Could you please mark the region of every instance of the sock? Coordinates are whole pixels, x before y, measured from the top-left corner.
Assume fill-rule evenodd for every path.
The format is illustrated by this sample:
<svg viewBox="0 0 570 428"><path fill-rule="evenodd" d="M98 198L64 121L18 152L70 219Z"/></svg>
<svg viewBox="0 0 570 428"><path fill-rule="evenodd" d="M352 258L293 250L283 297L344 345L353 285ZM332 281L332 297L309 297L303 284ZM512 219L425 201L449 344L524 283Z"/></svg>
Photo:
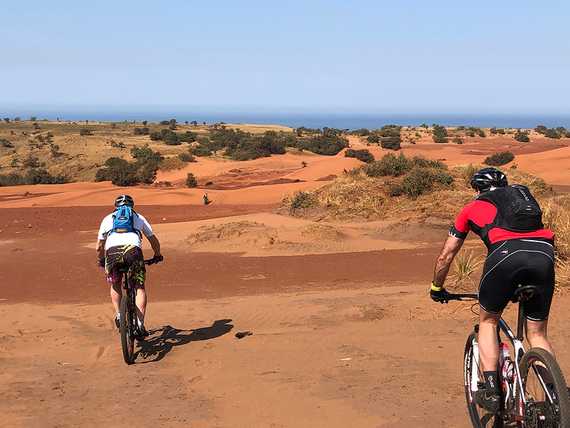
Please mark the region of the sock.
<svg viewBox="0 0 570 428"><path fill-rule="evenodd" d="M497 371L484 371L484 375L486 388L487 390L492 391L498 392L499 391L498 382L498 375Z"/></svg>

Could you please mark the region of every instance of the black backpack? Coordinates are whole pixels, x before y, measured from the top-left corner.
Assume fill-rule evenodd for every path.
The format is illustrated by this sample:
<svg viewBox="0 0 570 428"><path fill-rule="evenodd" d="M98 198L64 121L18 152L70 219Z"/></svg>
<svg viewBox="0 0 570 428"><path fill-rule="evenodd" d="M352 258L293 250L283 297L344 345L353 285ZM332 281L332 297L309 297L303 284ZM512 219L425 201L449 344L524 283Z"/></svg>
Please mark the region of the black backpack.
<svg viewBox="0 0 570 428"><path fill-rule="evenodd" d="M512 186L499 187L492 191L485 192L478 196L478 200L486 201L492 203L497 209L497 214L492 224L485 227L484 234L486 236L489 230L496 227L515 232L530 232L542 229L544 226L542 222L542 211L538 203L526 186L520 185L510 185Z"/></svg>

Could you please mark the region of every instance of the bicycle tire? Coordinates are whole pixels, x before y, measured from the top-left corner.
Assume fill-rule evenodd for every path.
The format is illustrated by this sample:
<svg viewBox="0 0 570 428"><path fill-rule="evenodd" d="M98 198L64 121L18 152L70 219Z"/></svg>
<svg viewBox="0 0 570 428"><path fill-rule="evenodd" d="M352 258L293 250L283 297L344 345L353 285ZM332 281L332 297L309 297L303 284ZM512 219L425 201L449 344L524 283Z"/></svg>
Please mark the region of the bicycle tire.
<svg viewBox="0 0 570 428"><path fill-rule="evenodd" d="M131 312L132 310L128 293L123 293L120 303L120 331L122 351L125 363L131 365L134 361L134 344L135 340L133 336L132 316Z"/></svg>
<svg viewBox="0 0 570 428"><path fill-rule="evenodd" d="M568 394L568 390L564 376L558 364L552 354L541 348L532 348L525 353L521 360L520 367L521 376L523 380L523 384L525 389L525 397L527 394L527 384L529 372L534 362L540 362L543 367L547 370L552 378L552 382L554 389L553 393L557 396L558 412L558 416L559 420L557 425L543 425L546 426L556 426L562 428L570 428L570 400Z"/></svg>
<svg viewBox="0 0 570 428"><path fill-rule="evenodd" d="M477 370L477 380L482 377L474 357L475 350L474 345L477 341L477 334L474 332L468 336L465 347L464 354L464 381L466 401L469 415L472 424L474 428L503 428L504 423L500 415L493 415L488 413L480 414L479 407L475 401L473 386L474 375L473 370Z"/></svg>

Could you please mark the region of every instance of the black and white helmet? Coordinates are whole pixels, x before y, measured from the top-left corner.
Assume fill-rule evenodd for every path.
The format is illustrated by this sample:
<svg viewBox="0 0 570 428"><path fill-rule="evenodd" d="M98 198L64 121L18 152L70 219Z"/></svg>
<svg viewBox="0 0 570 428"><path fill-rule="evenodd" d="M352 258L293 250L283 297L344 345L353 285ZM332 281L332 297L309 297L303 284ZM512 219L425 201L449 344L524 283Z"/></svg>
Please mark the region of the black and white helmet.
<svg viewBox="0 0 570 428"><path fill-rule="evenodd" d="M493 187L504 187L508 185L507 177L504 173L497 169L492 167L488 167L480 170L474 174L470 181L471 187L480 192L488 191Z"/></svg>
<svg viewBox="0 0 570 428"><path fill-rule="evenodd" d="M127 206L134 207L134 201L132 197L128 195L120 195L115 199L114 206L118 207L126 205Z"/></svg>

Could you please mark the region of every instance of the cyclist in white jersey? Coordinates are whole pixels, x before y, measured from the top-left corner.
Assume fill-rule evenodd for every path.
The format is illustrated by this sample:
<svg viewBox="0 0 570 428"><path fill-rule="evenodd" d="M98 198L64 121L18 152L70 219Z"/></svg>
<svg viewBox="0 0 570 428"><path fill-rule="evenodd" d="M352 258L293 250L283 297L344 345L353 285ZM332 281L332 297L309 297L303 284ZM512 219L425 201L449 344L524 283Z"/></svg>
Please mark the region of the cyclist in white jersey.
<svg viewBox="0 0 570 428"><path fill-rule="evenodd" d="M121 296L121 274L119 269L124 266L129 267L128 272L130 284L136 288L136 305L138 309L138 330L139 336L143 337L148 334L144 326L144 319L146 311L147 297L145 290L145 276L146 272L142 250L142 234L147 238L154 252L154 259L160 262L163 258L160 249L160 244L149 223L142 215L132 211L132 231L120 232L114 230L114 217L116 212L107 215L101 223L98 234L97 251L100 266L105 268L107 281L110 286L110 294L115 313L115 325L119 328L119 308ZM134 208L134 199L128 195L121 195L115 199L115 208L126 207Z"/></svg>

